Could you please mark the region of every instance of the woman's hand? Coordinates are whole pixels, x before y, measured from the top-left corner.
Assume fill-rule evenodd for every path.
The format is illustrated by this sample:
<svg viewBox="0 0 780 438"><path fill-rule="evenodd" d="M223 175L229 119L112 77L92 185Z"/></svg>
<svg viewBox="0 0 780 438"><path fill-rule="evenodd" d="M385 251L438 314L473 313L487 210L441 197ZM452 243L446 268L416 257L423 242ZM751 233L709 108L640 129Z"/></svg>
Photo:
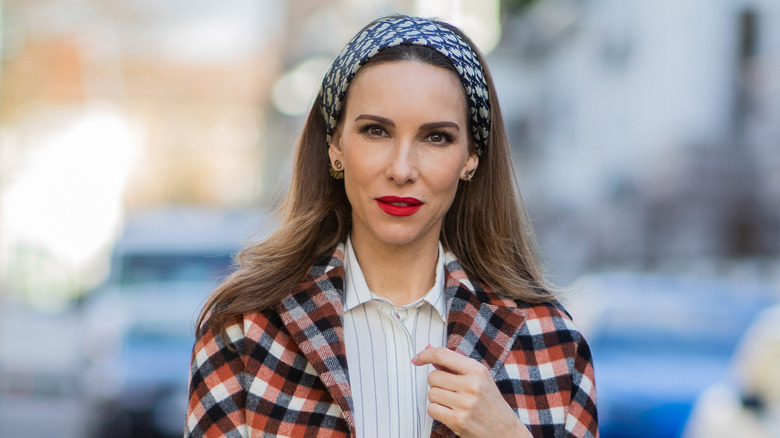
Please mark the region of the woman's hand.
<svg viewBox="0 0 780 438"><path fill-rule="evenodd" d="M434 419L440 421L461 437L532 437L526 426L522 423L500 393L487 368L477 361L445 348L434 348L429 346L412 359L412 363L417 366L431 364L437 369L430 373L428 379L429 385L428 398L430 402L427 412Z"/></svg>

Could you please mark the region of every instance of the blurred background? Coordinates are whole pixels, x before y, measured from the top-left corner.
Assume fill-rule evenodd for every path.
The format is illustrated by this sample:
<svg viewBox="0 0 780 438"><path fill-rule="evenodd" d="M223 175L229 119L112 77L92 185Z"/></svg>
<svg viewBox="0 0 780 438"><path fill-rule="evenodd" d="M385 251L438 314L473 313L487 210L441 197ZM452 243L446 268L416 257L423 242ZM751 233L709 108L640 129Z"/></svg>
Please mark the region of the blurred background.
<svg viewBox="0 0 780 438"><path fill-rule="evenodd" d="M515 170L553 283L566 287L565 301L594 350L602 437L780 437L780 177L780 2L773 0L239 0L0 0L0 437L164 437L181 435L194 318L203 300L229 270L230 258L248 239L260 239L272 224L268 215L289 185L293 146L326 68L350 37L372 18L396 12L438 17L462 27L488 56L514 150Z"/></svg>

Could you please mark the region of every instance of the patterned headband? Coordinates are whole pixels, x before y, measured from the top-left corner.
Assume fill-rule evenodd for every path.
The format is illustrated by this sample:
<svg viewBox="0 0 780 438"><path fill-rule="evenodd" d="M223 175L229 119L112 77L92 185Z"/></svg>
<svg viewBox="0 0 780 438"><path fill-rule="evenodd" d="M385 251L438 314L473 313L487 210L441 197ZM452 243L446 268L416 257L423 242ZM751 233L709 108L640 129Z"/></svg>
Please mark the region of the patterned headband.
<svg viewBox="0 0 780 438"><path fill-rule="evenodd" d="M366 28L353 38L337 58L324 78L319 97L322 112L326 125L326 139L329 144L339 118L348 86L361 66L382 50L391 47L403 45L416 45L429 47L444 55L451 61L459 75L467 97L469 112L477 154L481 156L486 147L490 126L490 107L487 83L480 62L471 47L451 30L433 21L413 17L401 16L381 19Z"/></svg>

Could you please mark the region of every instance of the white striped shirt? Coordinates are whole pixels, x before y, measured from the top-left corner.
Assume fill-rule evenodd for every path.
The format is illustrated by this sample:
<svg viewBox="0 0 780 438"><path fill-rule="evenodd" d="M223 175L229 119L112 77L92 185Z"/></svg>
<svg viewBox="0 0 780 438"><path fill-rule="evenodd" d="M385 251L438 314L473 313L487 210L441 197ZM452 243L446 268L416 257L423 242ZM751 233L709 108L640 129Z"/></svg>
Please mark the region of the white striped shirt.
<svg viewBox="0 0 780 438"><path fill-rule="evenodd" d="M344 333L350 382L354 406L354 418L358 437L430 437L433 420L427 414L427 376L433 369L431 365L416 367L411 362L412 357L430 344L434 347L446 346L446 321L447 309L444 291L444 254L440 243L434 285L425 296L411 304L397 308L387 299L379 297L369 290L349 239L345 251Z"/></svg>

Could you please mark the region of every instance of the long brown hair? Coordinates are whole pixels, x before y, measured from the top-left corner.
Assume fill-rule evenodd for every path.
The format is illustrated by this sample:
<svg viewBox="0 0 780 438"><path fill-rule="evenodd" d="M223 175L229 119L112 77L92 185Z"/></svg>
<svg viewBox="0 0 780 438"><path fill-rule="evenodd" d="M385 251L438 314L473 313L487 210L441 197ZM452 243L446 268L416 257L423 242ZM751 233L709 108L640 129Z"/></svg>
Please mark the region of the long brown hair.
<svg viewBox="0 0 780 438"><path fill-rule="evenodd" d="M328 171L329 158L325 124L318 101L314 102L297 145L291 187L281 207L281 224L265 241L247 246L237 256L238 269L213 292L202 309L197 322L198 329L203 329L207 320L213 331L224 332L226 321L231 317L275 306L301 282L316 260L330 256L339 242L345 242L351 227L351 208L345 192L343 180L333 180ZM517 187L501 112L492 78L483 55L463 32L448 23L436 22L454 31L472 47L484 69L491 101L491 127L486 149L480 157L478 170L471 181L460 181L453 203L445 217L441 235L442 244L452 252L469 274L506 296L531 302L542 302L554 299L553 291L544 280L532 228ZM401 61L422 62L457 72L447 58L429 47L404 45L386 49L370 59L364 66Z"/></svg>

